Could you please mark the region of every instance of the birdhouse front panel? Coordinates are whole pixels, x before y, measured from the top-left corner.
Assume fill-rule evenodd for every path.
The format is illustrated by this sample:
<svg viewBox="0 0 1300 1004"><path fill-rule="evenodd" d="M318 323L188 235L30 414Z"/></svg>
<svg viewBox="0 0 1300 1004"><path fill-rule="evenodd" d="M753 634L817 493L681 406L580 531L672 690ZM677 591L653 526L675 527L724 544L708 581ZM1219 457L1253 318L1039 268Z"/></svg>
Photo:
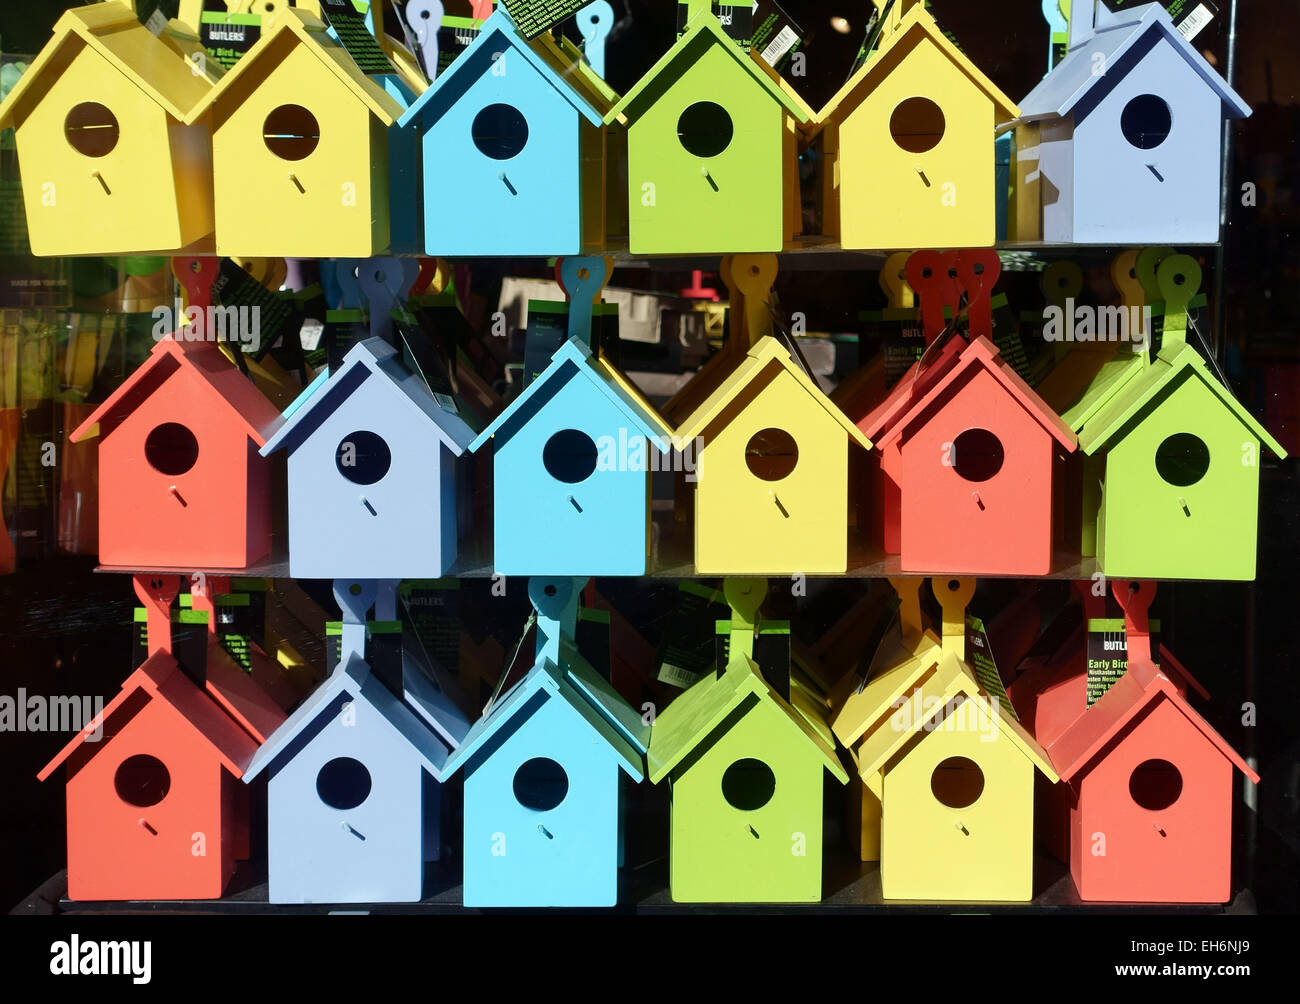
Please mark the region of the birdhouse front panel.
<svg viewBox="0 0 1300 1004"><path fill-rule="evenodd" d="M178 250L212 232L212 152L207 128L182 126L143 89L94 50L84 47L17 127L18 155L32 249L36 255L73 255Z"/></svg>
<svg viewBox="0 0 1300 1004"><path fill-rule="evenodd" d="M93 756L70 779L67 786L68 896L76 901L219 898L234 868L233 841L229 838L234 819L233 789L223 783L221 758L190 722L162 699L154 697L132 716L128 704L119 709L120 724L110 719L105 730L112 738L84 745L69 763L75 769L77 756Z"/></svg>
<svg viewBox="0 0 1300 1004"><path fill-rule="evenodd" d="M822 773L826 768L819 754L775 702L761 700L706 751L671 780L670 892L676 902L818 902L822 896L823 799Z"/></svg>
<svg viewBox="0 0 1300 1004"><path fill-rule="evenodd" d="M1035 767L976 701L965 700L931 731L922 730L885 765L881 794L881 879L883 896L887 899L1029 901L1033 894L1033 806Z"/></svg>
<svg viewBox="0 0 1300 1004"><path fill-rule="evenodd" d="M271 461L261 458L245 427L229 414L230 404L187 366L180 366L101 441L99 455L100 506L99 519L99 554L102 564L136 568L245 568L271 551Z"/></svg>
<svg viewBox="0 0 1300 1004"><path fill-rule="evenodd" d="M322 62L322 58L286 30L257 58L262 72L248 71L215 100L212 107L214 164L216 169L216 237L218 254L248 257L312 257L367 258L386 249L389 239L387 128L355 92Z"/></svg>
<svg viewBox="0 0 1300 1004"><path fill-rule="evenodd" d="M515 415L494 437L494 570L506 575L642 575L646 569L650 451L654 447L594 383L577 372L569 380L555 379L547 400L535 411Z"/></svg>
<svg viewBox="0 0 1300 1004"><path fill-rule="evenodd" d="M299 733L305 744L292 743L269 766L271 774L268 790L268 860L269 900L274 903L413 902L421 899L424 855L423 764L407 740L371 703L344 689L316 721L320 731Z"/></svg>
<svg viewBox="0 0 1300 1004"><path fill-rule="evenodd" d="M1170 700L1159 700L1081 779L1076 807L1071 812L1071 868L1081 899L1092 901L1189 902L1222 903L1231 899L1231 864L1233 765Z"/></svg>
<svg viewBox="0 0 1300 1004"><path fill-rule="evenodd" d="M501 745L489 744L467 762L464 803L464 905L482 907L614 906L618 900L619 800L619 766L606 743L563 698L538 689L529 700L537 704L536 711L515 713L526 719L514 730L503 729Z"/></svg>
<svg viewBox="0 0 1300 1004"><path fill-rule="evenodd" d="M1203 381L1188 373L1186 379L1147 409L1107 454L1098 529L1098 559L1107 576L1156 579L1195 578L1249 580L1255 578L1261 443Z"/></svg>
<svg viewBox="0 0 1300 1004"><path fill-rule="evenodd" d="M902 434L900 474L901 496L901 561L903 570L1041 575L1050 570L1052 547L1052 488L1054 440L1041 425L985 368L973 368L966 379L958 381Z"/></svg>
<svg viewBox="0 0 1300 1004"><path fill-rule="evenodd" d="M1213 243L1219 239L1220 147L1223 115L1221 98L1174 47L1160 40L1133 66L1128 55L1108 71L1107 78L1116 80L1091 110L1076 109L1072 143L1074 160L1073 203L1044 198L1045 239L1093 243ZM1061 213L1071 212L1074 226L1062 237ZM1152 40L1159 37L1159 30L1151 29Z"/></svg>
<svg viewBox="0 0 1300 1004"><path fill-rule="evenodd" d="M600 134L519 50L497 37L500 43L477 48L464 66L455 63L450 96L432 100L412 127L423 130L424 164L425 244L429 255L571 255L583 252L582 147Z"/></svg>
<svg viewBox="0 0 1300 1004"><path fill-rule="evenodd" d="M456 507L443 499L442 480L454 478L454 459L425 421L401 400L401 393L388 381L358 364L357 372L371 374L289 456L290 572L299 578L439 578L456 559Z"/></svg>
<svg viewBox="0 0 1300 1004"><path fill-rule="evenodd" d="M785 238L784 109L733 57L714 44L678 76L664 75L656 81L654 103L628 127L628 190L630 250L634 254L779 252Z"/></svg>
<svg viewBox="0 0 1300 1004"><path fill-rule="evenodd" d="M695 558L699 574L842 574L847 567L848 485L848 437L828 413L785 368L774 362L769 364L760 390L746 394L706 432L697 459Z"/></svg>
<svg viewBox="0 0 1300 1004"><path fill-rule="evenodd" d="M918 42L905 52L890 50L888 69L881 68L879 82L838 127L838 164L841 245L850 248L991 247L996 239L994 103L927 35L918 33Z"/></svg>

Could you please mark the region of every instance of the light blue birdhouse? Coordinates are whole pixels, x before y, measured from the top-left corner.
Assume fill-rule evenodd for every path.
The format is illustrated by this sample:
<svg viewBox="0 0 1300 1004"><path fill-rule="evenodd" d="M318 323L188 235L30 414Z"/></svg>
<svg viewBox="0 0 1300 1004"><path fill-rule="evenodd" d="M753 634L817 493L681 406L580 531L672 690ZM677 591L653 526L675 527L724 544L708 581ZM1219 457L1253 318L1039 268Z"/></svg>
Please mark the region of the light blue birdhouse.
<svg viewBox="0 0 1300 1004"><path fill-rule="evenodd" d="M477 39L407 110L398 124L422 136L425 243L427 254L451 256L541 256L575 254L599 249L604 239L604 131L602 111L567 83L562 73L522 36L502 8L485 22ZM395 218L409 209L393 206Z"/></svg>
<svg viewBox="0 0 1300 1004"><path fill-rule="evenodd" d="M401 698L375 675L356 652L348 652L344 661L262 746L244 776L245 783L264 773L268 776L268 897L274 903L416 902L422 898L424 863L439 858L440 785L449 755L469 730L467 720L412 660L404 661Z"/></svg>
<svg viewBox="0 0 1300 1004"><path fill-rule="evenodd" d="M408 370L392 345L372 336L351 348L337 373L321 375L285 412L285 424L263 449L264 456L282 448L288 451L290 574L296 578L333 578L343 576L372 579L436 578L446 574L456 560L458 528L455 482L456 460L473 440L473 431L453 410L453 400L435 397L423 380Z"/></svg>
<svg viewBox="0 0 1300 1004"><path fill-rule="evenodd" d="M571 338L553 356L551 362L469 446L475 454L490 443L494 457L494 569L504 575L642 575L646 572L649 537L649 497L651 470L665 468L660 450L667 446L671 434L655 411L609 361L594 355L578 338Z"/></svg>
<svg viewBox="0 0 1300 1004"><path fill-rule="evenodd" d="M620 775L641 783L650 727L578 653L572 639L572 615L576 614L577 583L570 579L532 579L528 591L538 611L538 649L536 665L488 707L447 763L445 777L459 770L464 773L464 905L476 907L609 907L617 903L620 844ZM568 615L567 631L560 623Z"/></svg>
<svg viewBox="0 0 1300 1004"><path fill-rule="evenodd" d="M1113 14L1098 4L1095 24L1084 30L1072 23L1070 54L1021 102L1022 122L1040 123L1039 165L1041 173L1043 240L1059 242L1125 244L1213 243L1219 240L1222 121L1250 116L1249 108L1175 27L1167 11L1156 2ZM1091 13L1091 6L1083 3L1079 14Z"/></svg>

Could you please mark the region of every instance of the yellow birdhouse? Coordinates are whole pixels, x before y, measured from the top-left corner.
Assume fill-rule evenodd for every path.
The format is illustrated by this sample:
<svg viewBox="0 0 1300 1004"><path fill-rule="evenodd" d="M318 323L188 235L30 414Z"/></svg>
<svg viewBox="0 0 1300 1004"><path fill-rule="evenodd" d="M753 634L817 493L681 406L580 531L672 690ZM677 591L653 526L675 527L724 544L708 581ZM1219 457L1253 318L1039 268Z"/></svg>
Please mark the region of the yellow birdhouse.
<svg viewBox="0 0 1300 1004"><path fill-rule="evenodd" d="M0 107L0 129L14 127L32 252L39 256L81 256L179 252L213 231L211 142L206 126L188 126L190 112L212 91L213 83L203 70L145 28L127 3L106 2L66 11L55 26L53 36Z"/></svg>
<svg viewBox="0 0 1300 1004"><path fill-rule="evenodd" d="M367 258L385 251L389 242L388 129L402 116L402 107L377 81L363 73L344 48L329 37L325 23L303 9L285 9L272 27L217 85L193 117L211 123L215 171L216 241L218 254L250 257Z"/></svg>
<svg viewBox="0 0 1300 1004"><path fill-rule="evenodd" d="M996 239L995 127L1018 117L1018 109L943 32L923 4L917 3L900 18L889 23L877 49L816 117L828 169L824 172L823 207L824 229L847 249L907 249L992 246Z"/></svg>
<svg viewBox="0 0 1300 1004"><path fill-rule="evenodd" d="M1004 696L985 689L964 659L964 607L974 590L973 580L932 580L945 613L942 641L929 632L915 639L913 655L886 669L849 698L832 725L838 737L849 746L865 788L864 801L877 798L880 810L881 891L886 899L1027 902L1033 896L1033 811L1036 768L1053 784L1059 780L1046 754L1017 720Z"/></svg>
<svg viewBox="0 0 1300 1004"><path fill-rule="evenodd" d="M836 407L776 337L764 335L677 431L680 444L695 455L695 559L697 574L842 574L848 569L848 454L854 444L869 450L872 444Z"/></svg>

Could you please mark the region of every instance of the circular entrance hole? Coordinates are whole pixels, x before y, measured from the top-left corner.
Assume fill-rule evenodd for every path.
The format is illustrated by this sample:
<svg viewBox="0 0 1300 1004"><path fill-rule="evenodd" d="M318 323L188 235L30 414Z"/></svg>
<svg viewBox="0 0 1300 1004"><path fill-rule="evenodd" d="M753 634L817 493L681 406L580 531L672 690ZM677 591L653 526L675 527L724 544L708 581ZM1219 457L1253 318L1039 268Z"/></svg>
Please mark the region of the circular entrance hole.
<svg viewBox="0 0 1300 1004"><path fill-rule="evenodd" d="M265 145L275 156L288 161L300 161L311 155L316 149L320 140L320 129L317 119L307 108L294 104L287 104L275 108L268 116L264 124L263 137Z"/></svg>
<svg viewBox="0 0 1300 1004"><path fill-rule="evenodd" d="M793 472L798 462L798 445L791 435L782 429L768 428L758 432L747 442L745 458L748 468L755 477L770 482L781 481Z"/></svg>
<svg viewBox="0 0 1300 1004"><path fill-rule="evenodd" d="M943 138L946 128L946 121L941 108L932 100L922 97L913 97L905 100L896 107L890 119L890 132L895 143L903 150L914 153L925 153L935 148Z"/></svg>
<svg viewBox="0 0 1300 1004"><path fill-rule="evenodd" d="M986 482L996 476L1004 464L1005 456L1003 447L997 436L988 430L976 428L968 430L959 435L953 443L950 459L955 472L965 480L976 483Z"/></svg>
<svg viewBox="0 0 1300 1004"><path fill-rule="evenodd" d="M598 451L592 438L581 431L569 429L555 433L547 442L543 451L543 462L546 470L555 479L568 484L575 484L586 480L597 469Z"/></svg>
<svg viewBox="0 0 1300 1004"><path fill-rule="evenodd" d="M1129 785L1130 794L1136 804L1145 809L1156 811L1166 809L1173 805L1181 795L1183 784L1182 776L1175 765L1162 759L1149 759L1138 765L1131 774Z"/></svg>
<svg viewBox="0 0 1300 1004"><path fill-rule="evenodd" d="M145 754L137 754L126 759L118 767L114 776L114 784L117 795L125 802L136 807L150 807L161 802L170 789L170 775L165 765L156 757Z"/></svg>
<svg viewBox="0 0 1300 1004"><path fill-rule="evenodd" d="M179 476L191 470L197 462L199 448L197 440L193 433L185 426L171 422L160 424L151 431L145 440L145 454L147 462L158 472L168 476Z"/></svg>
<svg viewBox="0 0 1300 1004"><path fill-rule="evenodd" d="M372 485L381 480L388 472L391 466L391 451L383 438L372 432L360 430L345 437L340 443L336 451L336 467L347 480L359 485Z"/></svg>
<svg viewBox="0 0 1300 1004"><path fill-rule="evenodd" d="M514 107L506 104L497 103L484 107L476 116L471 127L472 140L480 152L493 160L508 160L518 155L526 146L529 136L528 124L523 115Z"/></svg>
<svg viewBox="0 0 1300 1004"><path fill-rule="evenodd" d="M1168 104L1161 98L1152 94L1142 94L1130 100L1121 113L1121 130L1126 140L1134 147L1144 150L1154 149L1164 143L1172 129L1172 116Z"/></svg>
<svg viewBox="0 0 1300 1004"><path fill-rule="evenodd" d="M107 155L115 148L120 137L120 127L114 114L105 106L97 102L84 102L72 107L65 120L65 136L70 145L78 152L88 157L99 158Z"/></svg>
<svg viewBox="0 0 1300 1004"><path fill-rule="evenodd" d="M1173 486L1184 487L1196 484L1207 474L1210 463L1210 454L1207 444L1192 433L1178 433L1166 438L1157 449L1155 459L1157 471L1161 478Z"/></svg>
<svg viewBox="0 0 1300 1004"><path fill-rule="evenodd" d="M774 773L768 765L759 760L751 758L742 758L730 765L722 776L722 791L725 799L732 807L745 811L753 811L761 808L769 802L774 795L776 780Z"/></svg>
<svg viewBox="0 0 1300 1004"><path fill-rule="evenodd" d="M682 112L678 124L678 137L681 144L692 155L703 158L717 157L728 148L734 135L734 128L732 118L725 108L711 101L702 101L691 105Z"/></svg>
<svg viewBox="0 0 1300 1004"><path fill-rule="evenodd" d="M352 757L337 757L323 765L318 773L316 784L318 795L326 805L339 810L350 810L362 804L370 794L372 783L371 775L365 765Z"/></svg>
<svg viewBox="0 0 1300 1004"><path fill-rule="evenodd" d="M972 805L980 798L985 784L983 772L975 762L965 757L949 757L937 765L932 774L931 785L933 795L942 804L950 808L959 809Z"/></svg>
<svg viewBox="0 0 1300 1004"><path fill-rule="evenodd" d="M541 757L528 760L518 768L514 776L513 787L515 797L522 806L537 811L549 811L559 806L567 795L569 784L566 772L559 763L549 758Z"/></svg>

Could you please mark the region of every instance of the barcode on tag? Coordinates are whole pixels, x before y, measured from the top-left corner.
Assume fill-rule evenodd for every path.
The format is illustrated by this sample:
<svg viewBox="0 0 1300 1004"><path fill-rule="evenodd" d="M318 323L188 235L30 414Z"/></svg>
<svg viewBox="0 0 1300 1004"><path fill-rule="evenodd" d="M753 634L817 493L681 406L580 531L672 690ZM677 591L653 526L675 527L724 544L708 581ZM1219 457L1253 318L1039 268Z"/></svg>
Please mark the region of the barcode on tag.
<svg viewBox="0 0 1300 1004"><path fill-rule="evenodd" d="M434 397L439 406L445 411L455 414L458 413L458 407L455 398L445 394L435 393Z"/></svg>
<svg viewBox="0 0 1300 1004"><path fill-rule="evenodd" d="M156 8L147 21L145 25L150 32L158 37L166 28L168 23L167 17L161 8Z"/></svg>
<svg viewBox="0 0 1300 1004"><path fill-rule="evenodd" d="M1213 20L1214 14L1203 4L1199 4L1176 26L1181 33L1189 42Z"/></svg>
<svg viewBox="0 0 1300 1004"><path fill-rule="evenodd" d="M703 674L698 674L684 668L669 664L662 663L657 678L661 682L686 690L700 679Z"/></svg>
<svg viewBox="0 0 1300 1004"><path fill-rule="evenodd" d="M304 351L315 352L319 346L325 327L321 321L309 318L303 322L300 332L300 342Z"/></svg>
<svg viewBox="0 0 1300 1004"><path fill-rule="evenodd" d="M799 41L799 37L790 26L786 25L778 33L761 54L764 61L773 66Z"/></svg>

